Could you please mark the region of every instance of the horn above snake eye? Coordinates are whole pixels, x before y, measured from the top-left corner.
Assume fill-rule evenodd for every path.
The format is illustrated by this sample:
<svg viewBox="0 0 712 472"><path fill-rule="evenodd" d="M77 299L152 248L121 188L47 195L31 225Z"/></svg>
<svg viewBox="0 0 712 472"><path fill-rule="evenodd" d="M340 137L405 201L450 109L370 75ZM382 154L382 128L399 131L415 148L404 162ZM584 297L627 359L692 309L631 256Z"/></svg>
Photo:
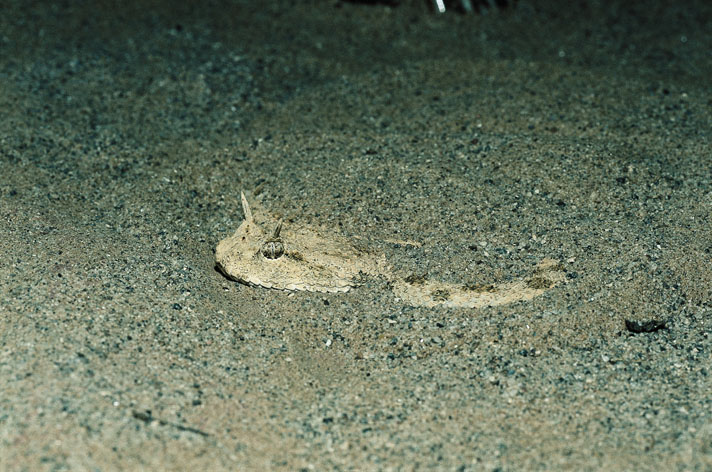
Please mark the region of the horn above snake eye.
<svg viewBox="0 0 712 472"><path fill-rule="evenodd" d="M282 226L282 220L280 220L276 226L273 233L272 237L265 242L262 247L261 250L263 256L268 259L277 259L284 254L284 245L280 237L280 234Z"/></svg>
<svg viewBox="0 0 712 472"><path fill-rule="evenodd" d="M245 220L249 222L253 221L253 216L246 198L243 191L242 193L241 191L241 199L244 216Z"/></svg>
<svg viewBox="0 0 712 472"><path fill-rule="evenodd" d="M271 239L279 239L283 221L284 220L280 219L274 230L273 235Z"/></svg>

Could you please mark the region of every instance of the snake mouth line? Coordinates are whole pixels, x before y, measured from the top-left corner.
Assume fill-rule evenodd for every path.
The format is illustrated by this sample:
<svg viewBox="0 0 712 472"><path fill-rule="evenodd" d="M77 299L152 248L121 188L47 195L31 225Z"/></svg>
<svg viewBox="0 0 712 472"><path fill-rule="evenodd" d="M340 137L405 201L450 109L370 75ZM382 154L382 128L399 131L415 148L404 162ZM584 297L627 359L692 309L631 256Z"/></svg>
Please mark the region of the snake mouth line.
<svg viewBox="0 0 712 472"><path fill-rule="evenodd" d="M233 276L228 272L226 270L220 263L219 261L214 264L214 270L229 280L237 282L242 282L240 279Z"/></svg>

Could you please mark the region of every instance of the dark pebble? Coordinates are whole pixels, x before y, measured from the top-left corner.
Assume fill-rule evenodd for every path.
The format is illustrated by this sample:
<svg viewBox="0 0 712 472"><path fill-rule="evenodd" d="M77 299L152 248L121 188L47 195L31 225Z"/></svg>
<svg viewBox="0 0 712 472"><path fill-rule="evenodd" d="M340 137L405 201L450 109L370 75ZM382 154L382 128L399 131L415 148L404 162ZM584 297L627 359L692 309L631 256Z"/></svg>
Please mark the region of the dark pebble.
<svg viewBox="0 0 712 472"><path fill-rule="evenodd" d="M627 330L632 333L648 333L657 331L666 327L666 322L663 320L643 320L639 321L635 320L625 320L625 325Z"/></svg>

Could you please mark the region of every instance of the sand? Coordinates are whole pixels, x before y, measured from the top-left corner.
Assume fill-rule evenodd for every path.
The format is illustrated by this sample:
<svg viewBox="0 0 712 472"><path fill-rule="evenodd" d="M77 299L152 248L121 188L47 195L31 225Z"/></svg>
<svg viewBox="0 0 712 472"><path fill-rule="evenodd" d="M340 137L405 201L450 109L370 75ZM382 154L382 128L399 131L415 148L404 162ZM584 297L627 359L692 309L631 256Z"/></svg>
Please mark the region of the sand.
<svg viewBox="0 0 712 472"><path fill-rule="evenodd" d="M426 2L403 0L397 5L316 1L214 2L193 6L164 2L86 3L4 2L0 27L0 470L712 470L712 164L712 43L710 2L549 2L527 1L477 14L433 14ZM239 192L245 188L288 223L325 227L386 256L395 270L460 284L506 283L528 274L539 259L553 258L565 265L566 282L530 301L480 309L407 307L380 277L365 277L363 286L344 294L292 293L249 287L228 280L215 270L214 247L243 221Z"/></svg>

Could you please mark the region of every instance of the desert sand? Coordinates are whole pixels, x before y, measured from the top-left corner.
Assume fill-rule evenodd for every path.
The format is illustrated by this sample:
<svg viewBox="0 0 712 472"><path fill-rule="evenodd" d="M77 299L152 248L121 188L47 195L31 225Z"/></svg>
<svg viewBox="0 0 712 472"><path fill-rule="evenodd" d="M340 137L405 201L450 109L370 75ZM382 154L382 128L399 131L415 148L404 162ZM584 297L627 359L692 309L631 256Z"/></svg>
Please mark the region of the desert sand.
<svg viewBox="0 0 712 472"><path fill-rule="evenodd" d="M0 470L459 470L712 470L712 150L712 43L710 2L518 2L484 12L435 14L425 0L367 4L330 0L255 2L221 2L4 2L0 25ZM562 261L566 281L533 300L486 308L412 307L402 303L381 276L366 276L361 286L346 293L285 292L238 284L215 270L215 246L242 222L240 190L252 192L287 224L324 227L387 257L394 270L458 284L508 283L527 274L544 257Z"/></svg>

